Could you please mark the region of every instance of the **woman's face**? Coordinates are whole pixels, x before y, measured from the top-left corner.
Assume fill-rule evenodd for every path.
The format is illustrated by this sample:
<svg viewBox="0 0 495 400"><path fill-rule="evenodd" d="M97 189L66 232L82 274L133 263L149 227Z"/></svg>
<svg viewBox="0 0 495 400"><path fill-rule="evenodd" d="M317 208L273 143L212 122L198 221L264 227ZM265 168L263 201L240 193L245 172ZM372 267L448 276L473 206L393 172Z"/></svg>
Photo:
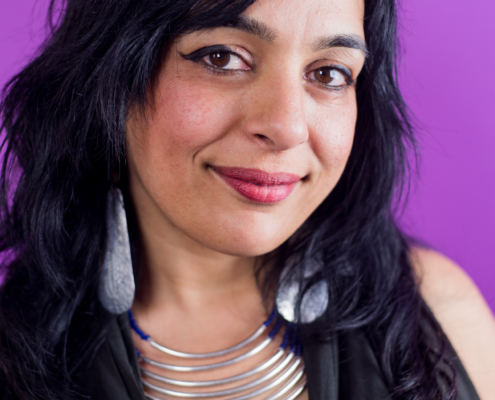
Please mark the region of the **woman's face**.
<svg viewBox="0 0 495 400"><path fill-rule="evenodd" d="M246 10L236 27L223 27L186 34L174 42L162 67L145 113L133 113L128 122L126 139L131 191L140 222L160 236L227 254L246 256L260 255L275 249L293 234L334 188L343 171L351 151L357 114L354 82L362 69L365 58L363 23L364 0L260 0Z"/></svg>

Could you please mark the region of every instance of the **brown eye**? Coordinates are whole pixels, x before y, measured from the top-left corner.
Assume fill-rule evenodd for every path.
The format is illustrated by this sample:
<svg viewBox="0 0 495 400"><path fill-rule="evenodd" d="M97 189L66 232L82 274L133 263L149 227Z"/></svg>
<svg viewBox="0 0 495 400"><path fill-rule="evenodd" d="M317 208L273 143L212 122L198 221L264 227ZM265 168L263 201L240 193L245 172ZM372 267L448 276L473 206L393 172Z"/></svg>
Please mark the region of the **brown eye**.
<svg viewBox="0 0 495 400"><path fill-rule="evenodd" d="M199 61L217 72L224 71L227 73L232 73L236 71L248 71L252 69L241 56L231 51L220 49L210 50L207 48L202 50L203 54L197 58L189 56L191 61L197 62Z"/></svg>
<svg viewBox="0 0 495 400"><path fill-rule="evenodd" d="M227 52L216 52L209 55L209 60L212 65L219 68L222 68L229 64L229 63L231 59L231 54Z"/></svg>
<svg viewBox="0 0 495 400"><path fill-rule="evenodd" d="M333 87L337 87L346 86L347 82L345 75L341 72L333 68L325 67L314 70L312 74L314 79L320 83L327 86Z"/></svg>
<svg viewBox="0 0 495 400"><path fill-rule="evenodd" d="M315 71L315 79L322 83L326 84L330 83L333 79L332 75L331 77L331 72L332 70L328 68L321 68Z"/></svg>

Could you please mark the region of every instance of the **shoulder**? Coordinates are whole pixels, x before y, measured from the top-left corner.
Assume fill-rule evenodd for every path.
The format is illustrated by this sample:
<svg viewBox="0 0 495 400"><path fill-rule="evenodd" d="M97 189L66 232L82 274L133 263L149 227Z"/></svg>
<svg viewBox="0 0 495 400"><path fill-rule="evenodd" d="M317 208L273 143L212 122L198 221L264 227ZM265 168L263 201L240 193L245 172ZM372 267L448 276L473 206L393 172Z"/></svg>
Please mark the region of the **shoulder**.
<svg viewBox="0 0 495 400"><path fill-rule="evenodd" d="M466 273L454 262L443 255L433 250L415 247L410 252L410 257L415 274L418 280L421 293L431 308L440 308L453 302L470 302L482 300L481 294L474 283Z"/></svg>
<svg viewBox="0 0 495 400"><path fill-rule="evenodd" d="M470 376L482 400L489 398L495 391L495 321L489 308L475 284L461 268L448 258L432 250L417 248L413 248L410 253L410 258L418 281L421 294L445 332Z"/></svg>

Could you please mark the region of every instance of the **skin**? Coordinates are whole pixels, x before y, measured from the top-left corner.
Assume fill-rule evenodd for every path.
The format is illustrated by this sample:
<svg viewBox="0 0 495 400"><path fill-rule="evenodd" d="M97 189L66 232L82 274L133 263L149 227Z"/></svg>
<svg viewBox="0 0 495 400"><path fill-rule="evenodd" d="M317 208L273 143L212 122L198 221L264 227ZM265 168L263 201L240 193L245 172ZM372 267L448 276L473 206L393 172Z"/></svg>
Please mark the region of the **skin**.
<svg viewBox="0 0 495 400"><path fill-rule="evenodd" d="M420 286L420 292L442 327L463 364L479 395L482 400L491 400L495 391L495 321L489 307L476 286L466 273L452 261L435 251L416 248L411 251L411 258Z"/></svg>
<svg viewBox="0 0 495 400"><path fill-rule="evenodd" d="M315 74L319 68L344 66L356 80L364 64L365 54L362 50L346 48L314 49L323 37L345 34L364 39L363 25L364 5L363 0L259 0L242 15L261 22L274 32L270 41L234 28L220 28L187 34L176 40L164 62L144 112L134 111L128 120L126 138L131 196L136 210L143 243L145 271L140 282L133 310L142 328L153 335L157 341L187 352L208 352L235 345L256 329L267 316L253 273L256 258L275 249L293 234L334 188L342 173L352 148L357 112L354 85L344 85L337 89L322 85ZM211 166L254 168L269 172L288 172L302 176L291 195L278 203L262 204L246 199L227 185ZM182 57L211 45L224 45L240 56L232 58L228 67L236 69L235 73L223 74L205 66L212 60L207 57L198 63ZM490 384L472 377L481 393ZM437 301L434 296L426 295L427 300L435 314ZM347 83L338 73L334 83ZM441 321L449 337L450 325ZM430 282L429 274L425 274L423 283ZM433 284L425 293L436 292ZM481 365L474 355L472 365Z"/></svg>

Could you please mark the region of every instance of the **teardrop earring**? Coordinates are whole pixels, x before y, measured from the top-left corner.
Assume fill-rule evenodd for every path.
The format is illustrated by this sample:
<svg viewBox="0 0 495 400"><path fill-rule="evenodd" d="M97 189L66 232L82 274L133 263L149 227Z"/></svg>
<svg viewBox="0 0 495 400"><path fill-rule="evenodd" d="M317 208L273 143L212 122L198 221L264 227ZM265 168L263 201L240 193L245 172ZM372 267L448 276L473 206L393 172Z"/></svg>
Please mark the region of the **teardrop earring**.
<svg viewBox="0 0 495 400"><path fill-rule="evenodd" d="M328 285L325 280L321 280L314 284L306 291L301 299L299 321L296 321L296 304L301 287L301 279L297 274L289 277L287 276L290 266L286 266L282 272L280 282L277 290L275 302L278 311L288 322L300 322L304 324L311 323L323 315L327 309L329 300ZM303 285L318 272L321 267L315 260L305 266L304 274L302 278Z"/></svg>
<svg viewBox="0 0 495 400"><path fill-rule="evenodd" d="M134 299L135 287L126 217L122 194L120 190L115 188L109 190L107 197L107 216L106 220L107 230L107 243L99 285L99 299L103 306L110 312L114 314L120 314L128 311L131 307Z"/></svg>

